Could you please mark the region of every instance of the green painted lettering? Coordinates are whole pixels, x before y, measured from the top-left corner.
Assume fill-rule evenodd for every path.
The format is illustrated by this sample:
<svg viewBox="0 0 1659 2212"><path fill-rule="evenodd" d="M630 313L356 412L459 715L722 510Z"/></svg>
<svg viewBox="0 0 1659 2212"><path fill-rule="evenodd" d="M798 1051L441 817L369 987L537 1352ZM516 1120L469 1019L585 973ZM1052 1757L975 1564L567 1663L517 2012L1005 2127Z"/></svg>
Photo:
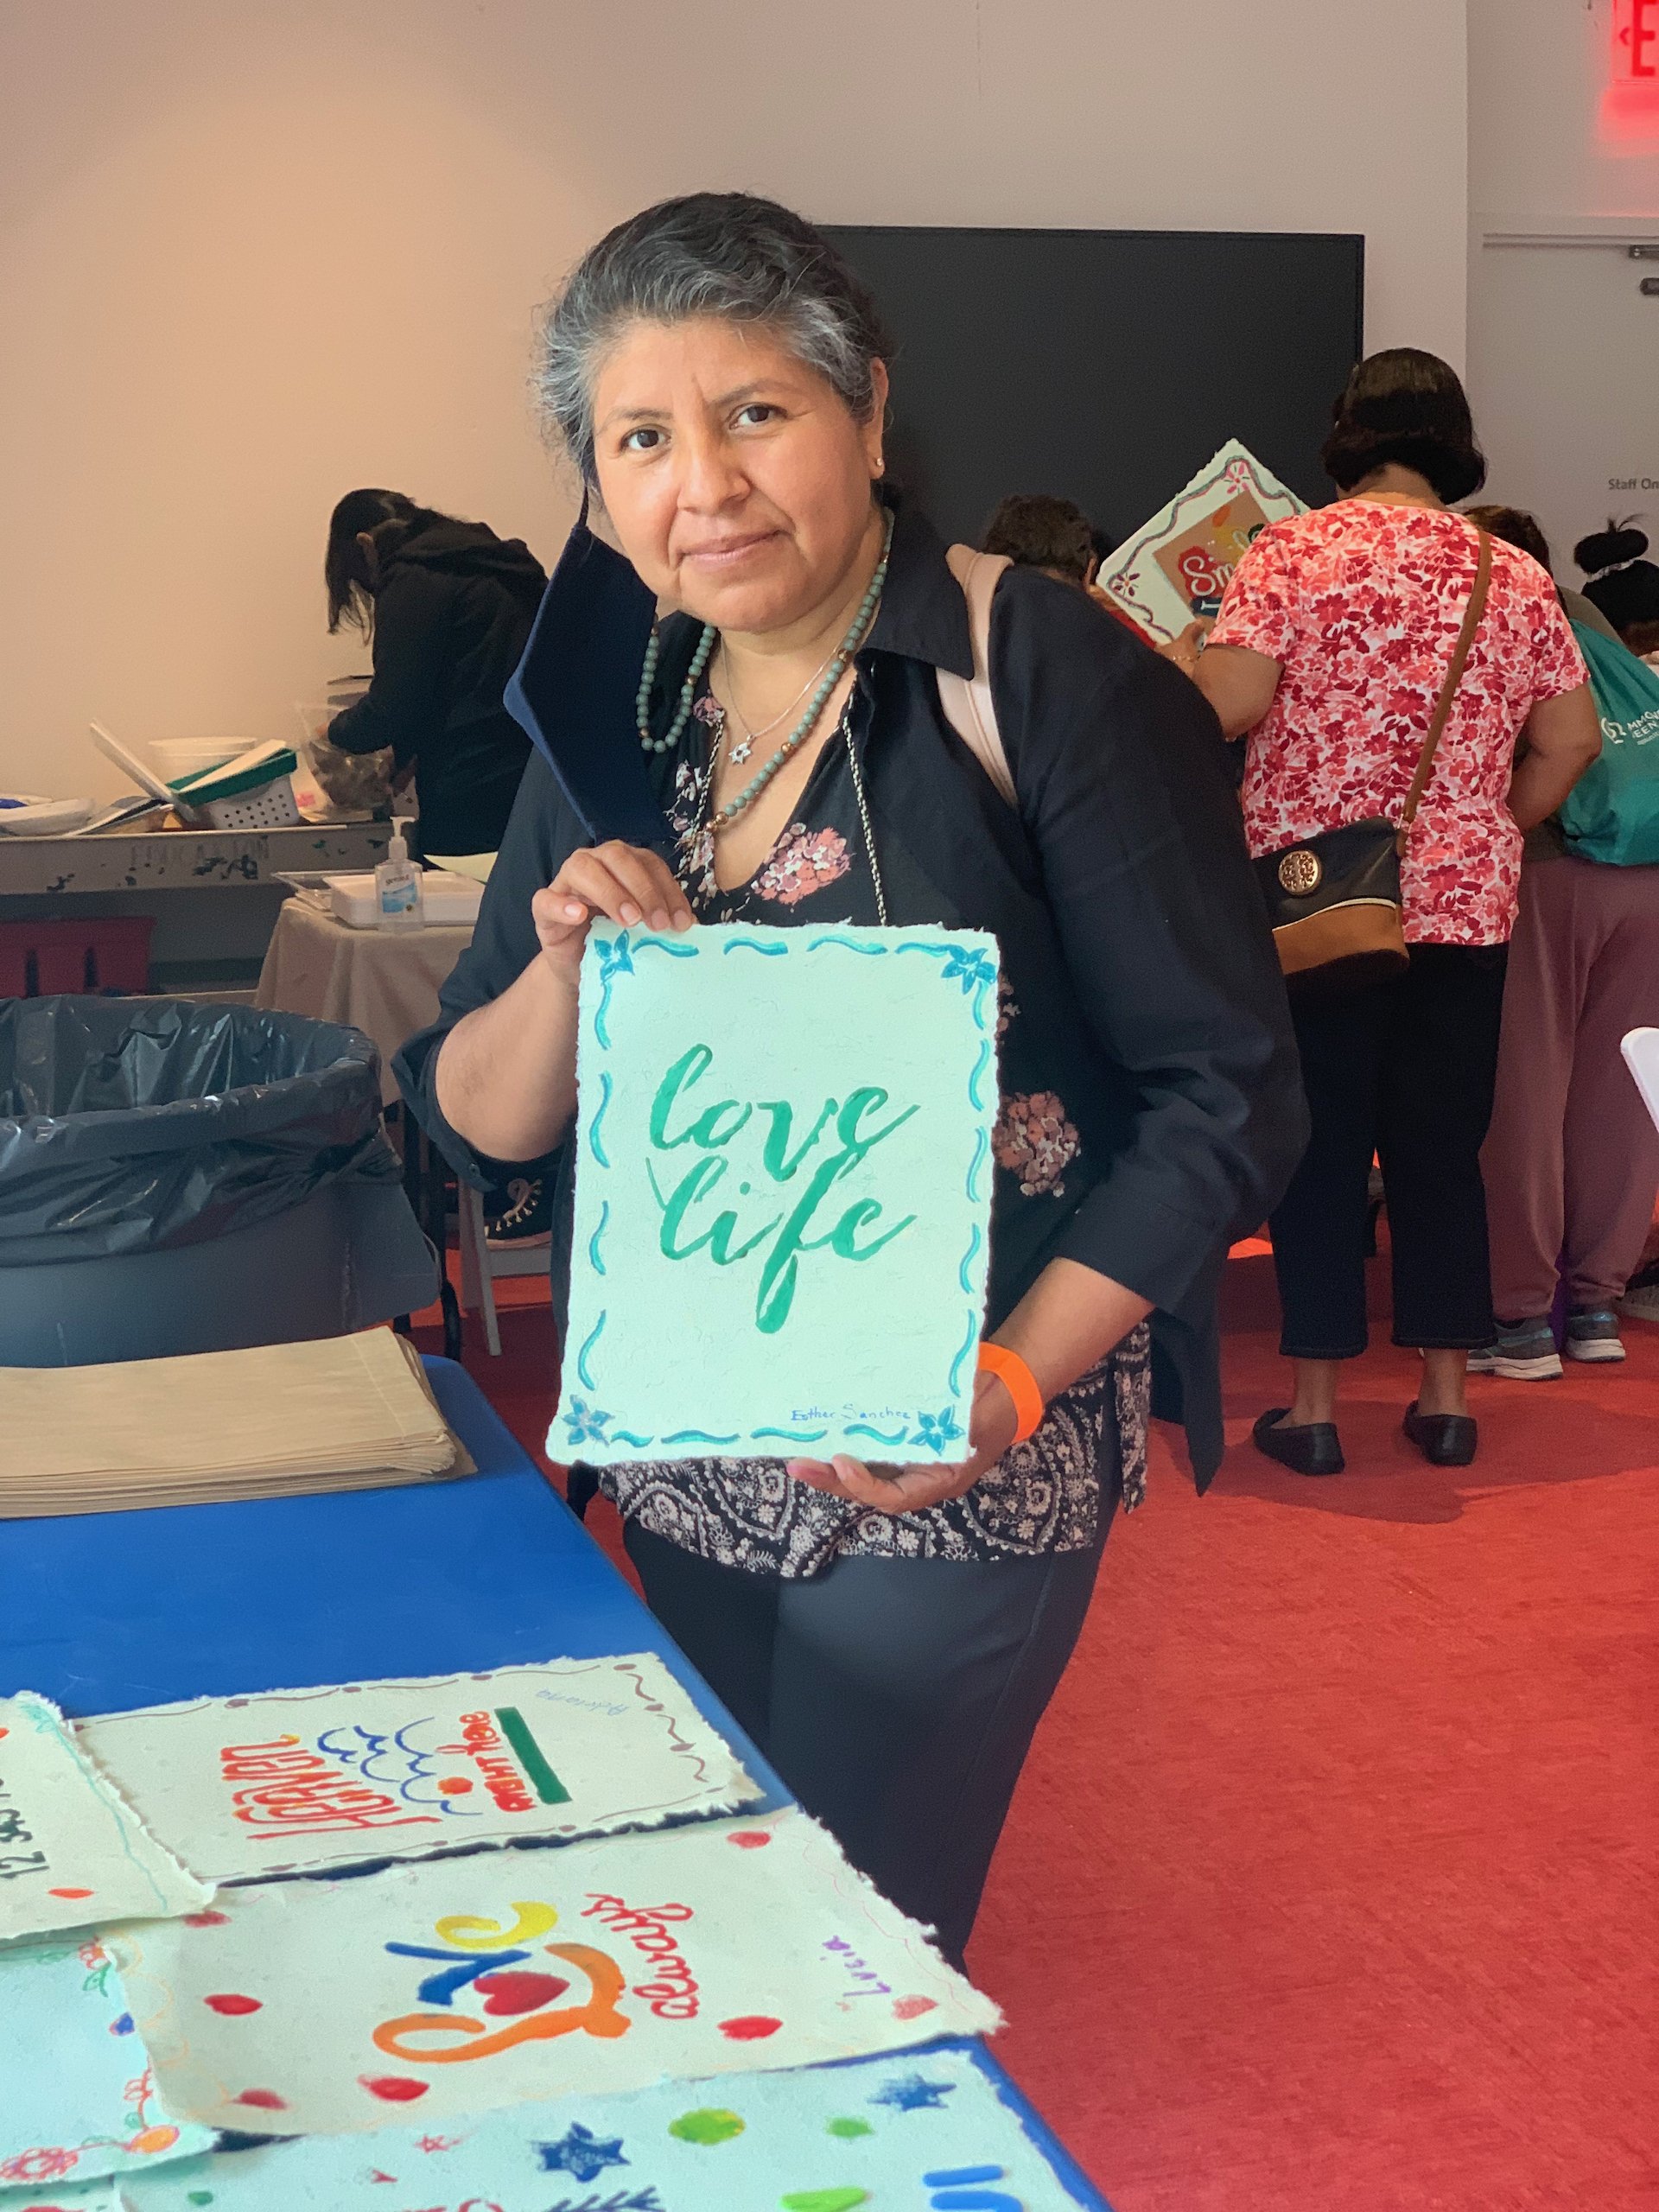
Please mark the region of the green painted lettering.
<svg viewBox="0 0 1659 2212"><path fill-rule="evenodd" d="M652 1144L664 1151L690 1141L707 1152L724 1145L743 1128L753 1111L753 1106L728 1099L705 1109L689 1127L674 1136L668 1134L669 1116L681 1092L698 1082L713 1061L713 1052L704 1044L690 1048L667 1071L654 1096L649 1122ZM722 1117L735 1116L722 1129Z"/></svg>

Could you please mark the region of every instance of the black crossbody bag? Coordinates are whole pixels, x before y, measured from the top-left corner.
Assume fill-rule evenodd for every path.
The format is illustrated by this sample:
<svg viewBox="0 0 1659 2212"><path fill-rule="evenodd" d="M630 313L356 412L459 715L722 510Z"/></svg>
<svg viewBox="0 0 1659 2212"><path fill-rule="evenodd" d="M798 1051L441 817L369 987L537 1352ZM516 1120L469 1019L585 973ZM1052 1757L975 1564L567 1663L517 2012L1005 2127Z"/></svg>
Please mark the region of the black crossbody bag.
<svg viewBox="0 0 1659 2212"><path fill-rule="evenodd" d="M1480 530L1478 575L1398 825L1381 817L1329 830L1255 860L1255 866L1268 912L1276 951L1294 997L1333 995L1402 973L1409 959L1402 924L1401 864L1487 601L1492 563L1491 540Z"/></svg>

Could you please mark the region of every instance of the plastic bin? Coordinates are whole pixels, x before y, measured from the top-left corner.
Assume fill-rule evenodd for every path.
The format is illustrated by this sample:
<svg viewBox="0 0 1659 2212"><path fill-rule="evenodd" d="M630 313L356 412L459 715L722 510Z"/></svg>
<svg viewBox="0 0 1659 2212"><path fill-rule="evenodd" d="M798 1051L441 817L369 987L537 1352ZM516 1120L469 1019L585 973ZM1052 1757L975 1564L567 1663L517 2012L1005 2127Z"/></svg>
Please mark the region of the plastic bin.
<svg viewBox="0 0 1659 2212"><path fill-rule="evenodd" d="M144 993L148 987L149 949L155 920L149 917L102 917L84 918L0 921L0 998L87 992Z"/></svg>
<svg viewBox="0 0 1659 2212"><path fill-rule="evenodd" d="M426 1305L438 1294L438 1269L403 1191L401 1167L382 1131L378 1052L360 1031L246 1007L56 995L0 1004L0 1366L93 1363L326 1336L370 1325Z"/></svg>

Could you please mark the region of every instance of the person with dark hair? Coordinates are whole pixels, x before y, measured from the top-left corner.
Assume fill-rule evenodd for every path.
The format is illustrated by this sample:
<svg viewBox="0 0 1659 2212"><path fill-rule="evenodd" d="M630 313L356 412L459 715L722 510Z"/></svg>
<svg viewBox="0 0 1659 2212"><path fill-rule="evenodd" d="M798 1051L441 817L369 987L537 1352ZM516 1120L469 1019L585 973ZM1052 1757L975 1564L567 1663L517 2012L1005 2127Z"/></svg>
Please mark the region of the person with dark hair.
<svg viewBox="0 0 1659 2212"><path fill-rule="evenodd" d="M1391 1227L1395 1343L1423 1351L1422 1386L1405 1417L1405 1435L1433 1464L1467 1465L1478 1441L1465 1395L1468 1353L1491 1342L1493 1319L1480 1151L1491 1113L1508 938L1514 927L1522 834L1558 806L1600 747L1585 664L1548 577L1535 561L1448 509L1478 489L1485 474L1466 398L1454 371L1433 354L1398 348L1359 363L1337 404L1324 461L1343 496L1329 507L1269 524L1238 563L1196 676L1230 738L1249 738L1242 798L1251 853L1262 858L1361 820L1401 820L1488 545L1491 588L1402 863L1408 968L1398 979L1292 1001L1314 1131L1311 1146L1270 1225L1283 1314L1282 1354L1294 1363L1294 1397L1255 1423L1256 1447L1304 1475L1334 1474L1344 1465L1335 1412L1341 1366L1366 1350L1365 1256L1372 1157L1381 1157Z"/></svg>
<svg viewBox="0 0 1659 2212"><path fill-rule="evenodd" d="M1554 816L1529 832L1505 989L1493 1117L1483 1155L1491 1226L1495 1338L1471 1356L1471 1370L1515 1380L1554 1380L1564 1372L1550 1319L1560 1281L1567 1287L1566 1353L1577 1362L1616 1363L1625 1357L1617 1310L1639 1266L1659 1185L1659 1135L1618 1050L1628 1031L1659 1022L1659 866L1609 866L1573 853ZM1535 518L1521 510L1491 506L1471 511L1471 519L1526 550L1548 572L1551 550ZM1595 603L1564 588L1559 595L1576 626L1603 631L1618 652L1625 650Z"/></svg>
<svg viewBox="0 0 1659 2212"><path fill-rule="evenodd" d="M1035 569L1061 582L1077 584L1086 589L1092 585L1099 563L1093 526L1081 508L1070 500L1046 494L1013 494L1004 499L995 511L982 541L982 551L1004 556L1017 565Z"/></svg>
<svg viewBox="0 0 1659 2212"><path fill-rule="evenodd" d="M416 836L422 853L474 854L498 849L529 752L529 740L503 705L504 688L521 658L546 582L545 571L523 543L422 506L396 492L371 488L351 492L338 503L330 519L324 567L330 632L350 622L372 639L373 679L365 697L332 719L327 741L350 753L392 750L396 772L413 771L419 810Z"/></svg>
<svg viewBox="0 0 1659 2212"><path fill-rule="evenodd" d="M594 728L590 741L639 764L669 824L668 854L587 835L538 749L438 1027L404 1049L398 1074L430 1132L463 1172L552 1148L575 1113L578 967L594 918L661 931L734 922L787 927L947 922L996 934L1003 977L988 1302L966 1457L952 1466L688 1458L602 1469L651 1605L803 1801L882 1889L960 1957L1025 1753L1080 1631L1112 1515L1142 1495L1151 1386L1149 1315L1182 1382L1196 1471L1206 1482L1222 1450L1214 1297L1228 1242L1279 1195L1306 1132L1283 994L1208 709L1190 684L1067 589L1016 567L997 578L989 629L989 683L1016 793L1007 800L944 714L938 677L976 667L967 603L937 535L883 480L888 342L864 284L800 216L750 195L702 194L651 207L611 232L578 264L546 326L539 380L545 406L626 559L578 529L550 589L582 594L589 639L639 637L613 688L636 702L634 727ZM569 1174L555 1217L555 1309L569 1281ZM618 1316L648 1347L654 1316Z"/></svg>
<svg viewBox="0 0 1659 2212"><path fill-rule="evenodd" d="M1650 543L1646 533L1633 526L1633 518L1622 522L1610 521L1606 531L1584 537L1574 548L1574 563L1587 576L1584 592L1611 624L1622 641L1641 658L1659 655L1659 566L1645 557Z"/></svg>

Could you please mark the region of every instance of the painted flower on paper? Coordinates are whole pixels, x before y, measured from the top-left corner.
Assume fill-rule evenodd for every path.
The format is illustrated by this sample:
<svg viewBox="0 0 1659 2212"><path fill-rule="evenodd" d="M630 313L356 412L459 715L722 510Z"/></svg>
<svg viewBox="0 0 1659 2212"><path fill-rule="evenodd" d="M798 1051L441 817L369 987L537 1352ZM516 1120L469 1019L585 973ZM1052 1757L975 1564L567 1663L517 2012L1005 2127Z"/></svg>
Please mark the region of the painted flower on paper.
<svg viewBox="0 0 1659 2212"><path fill-rule="evenodd" d="M830 828L811 835L801 823L792 825L779 840L765 868L756 878L753 888L759 897L785 906L793 906L847 874L850 864L843 838Z"/></svg>
<svg viewBox="0 0 1659 2212"><path fill-rule="evenodd" d="M971 996L975 991L988 986L995 976L995 971L988 955L977 947L969 950L956 948L950 950L941 972L944 980L961 982L963 996Z"/></svg>
<svg viewBox="0 0 1659 2212"><path fill-rule="evenodd" d="M1021 1194L1027 1197L1042 1194L1064 1195L1062 1176L1080 1149L1078 1133L1067 1117L1064 1104L1055 1093L1045 1091L1029 1095L1017 1094L1004 1100L992 1134L993 1152L999 1165L1018 1177Z"/></svg>
<svg viewBox="0 0 1659 2212"><path fill-rule="evenodd" d="M582 2183L593 2182L607 2169L630 2163L623 2153L621 2138L603 2139L578 2121L558 2141L537 2143L535 2146L542 2171L567 2172Z"/></svg>
<svg viewBox="0 0 1659 2212"><path fill-rule="evenodd" d="M575 1447L590 1441L607 1442L606 1430L611 1416L606 1412L589 1407L584 1400L572 1396L564 1413L567 1442Z"/></svg>
<svg viewBox="0 0 1659 2212"><path fill-rule="evenodd" d="M918 1415L916 1429L909 1440L912 1444L932 1450L941 1451L962 1439L964 1433L950 1408L938 1414L924 1414Z"/></svg>

